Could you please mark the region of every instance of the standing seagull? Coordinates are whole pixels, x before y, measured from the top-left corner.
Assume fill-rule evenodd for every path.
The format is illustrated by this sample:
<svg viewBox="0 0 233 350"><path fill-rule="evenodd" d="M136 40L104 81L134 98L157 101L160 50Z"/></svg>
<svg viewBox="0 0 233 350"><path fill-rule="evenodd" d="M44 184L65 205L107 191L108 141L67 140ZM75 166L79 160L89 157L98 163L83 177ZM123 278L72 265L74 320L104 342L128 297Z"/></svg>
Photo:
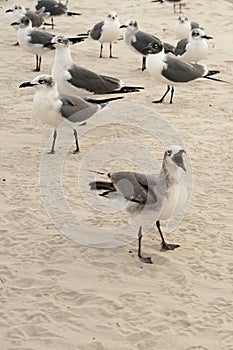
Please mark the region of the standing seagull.
<svg viewBox="0 0 233 350"><path fill-rule="evenodd" d="M212 39L213 39L213 37L205 35L204 31L200 28L196 28L191 31L188 39L183 39L178 42L174 50L175 55L180 59L185 62L194 62L196 63L201 60L207 58L208 52L208 45L207 40Z"/></svg>
<svg viewBox="0 0 233 350"><path fill-rule="evenodd" d="M46 23L45 24L45 19L49 17L50 13L48 12L44 12L45 8L43 7L38 11L35 12L28 10L25 9L24 6L18 3L14 3L9 9L8 8L5 12L9 14L11 23L17 21L18 21L21 16L25 15L31 20L32 26L33 27L39 27L43 24L50 25ZM15 25L15 29L17 29L16 27Z"/></svg>
<svg viewBox="0 0 233 350"><path fill-rule="evenodd" d="M189 37L191 29L198 28L200 27L198 23L193 21L191 22L186 15L182 14L180 14L177 21L175 28L175 34L178 39L185 39Z"/></svg>
<svg viewBox="0 0 233 350"><path fill-rule="evenodd" d="M155 41L162 42L158 38L152 35L145 32L139 30L137 21L132 20L128 20L125 25L121 25L120 28L127 28L127 29L124 35L124 40L129 49L130 49L138 54L142 55L142 66L141 70L144 71L146 68L146 56L143 52L143 50L150 42ZM164 43L165 48L165 52L173 52L174 46L170 45L171 44Z"/></svg>
<svg viewBox="0 0 233 350"><path fill-rule="evenodd" d="M90 32L90 36L93 40L97 40L101 43L100 53L99 57L102 58L103 44L105 43L109 43L110 47L110 53L109 58L113 58L112 53L112 43L119 38L121 33L120 30L120 24L117 13L115 11L111 11L107 16L105 20L97 23L93 27Z"/></svg>
<svg viewBox="0 0 233 350"><path fill-rule="evenodd" d="M81 15L80 13L72 12L68 11L68 7L67 6L68 0L67 0L65 4L61 3L61 1L58 2L54 0L35 0L35 6L36 10L40 10L43 6L45 9L45 11L49 12L51 17L52 30L54 27L54 21L53 17L56 16L66 15L70 16L77 15Z"/></svg>
<svg viewBox="0 0 233 350"><path fill-rule="evenodd" d="M109 181L94 181L89 184L92 190L102 190L102 196L111 198L111 193L116 192L130 203L137 203L141 207L150 206L157 214L155 212L156 225L161 238L161 251L173 250L179 247L179 245L166 243L160 227L160 220L168 220L179 211L185 208L187 197L187 189L181 178L181 169L186 171L183 160L184 149L180 146L175 145L171 146L165 151L161 171L158 176L125 171L123 172L107 173ZM138 251L138 256L143 262L152 263L151 257L142 257L141 252L142 226L140 225L138 235L139 240Z"/></svg>
<svg viewBox="0 0 233 350"><path fill-rule="evenodd" d="M87 69L77 65L73 61L70 52L70 41L69 39L59 35L54 37L48 45L56 48L55 58L54 63L52 70L52 75L57 83L59 92L84 96L91 94L101 94L122 93L135 92L140 90L138 89L143 89L143 87L139 87L125 86L121 80L117 78L97 74Z"/></svg>
<svg viewBox="0 0 233 350"><path fill-rule="evenodd" d="M153 0L150 2L164 3L166 2L173 3L173 10L175 14L176 12L176 4L179 4L179 11L181 14L182 8L182 6L185 4L181 3L181 0Z"/></svg>
<svg viewBox="0 0 233 350"><path fill-rule="evenodd" d="M54 154L55 152L55 143L57 136L57 129L60 125L72 128L74 133L76 148L74 153L78 153L80 149L79 146L77 132L75 128L77 124L79 124L88 119L98 111L104 107L111 101L123 98L124 97L119 97L100 100L88 99L83 99L79 97L59 94L55 81L51 75L39 75L30 82L25 82L20 85L19 88L31 87L35 87L36 91L33 102L33 108L37 117L47 124L52 125L55 129L54 131L52 147L49 153Z"/></svg>
<svg viewBox="0 0 233 350"><path fill-rule="evenodd" d="M183 83L187 83L196 80L200 78L204 78L212 80L225 82L221 80L209 76L219 73L219 71L210 71L203 65L187 63L183 62L178 59L165 54L163 44L156 42L151 42L144 50L145 54L148 54L147 63L148 61L148 70L151 75L158 81L167 85L167 90L163 96L158 100L152 102L155 103L162 103L165 97L170 90L170 85L172 86L171 90L171 94L170 103L171 104L173 99L174 89L173 85Z"/></svg>
<svg viewBox="0 0 233 350"><path fill-rule="evenodd" d="M47 52L54 50L54 46L49 46L48 44L55 35L50 33L33 29L30 19L26 16L22 16L18 21L11 24L13 26L15 25L19 26L17 33L17 36L19 44L23 49L31 53L36 55L36 67L33 71L40 71L41 65L41 60L42 60L41 56ZM87 37L84 35L73 39L76 42L80 42L82 41Z"/></svg>

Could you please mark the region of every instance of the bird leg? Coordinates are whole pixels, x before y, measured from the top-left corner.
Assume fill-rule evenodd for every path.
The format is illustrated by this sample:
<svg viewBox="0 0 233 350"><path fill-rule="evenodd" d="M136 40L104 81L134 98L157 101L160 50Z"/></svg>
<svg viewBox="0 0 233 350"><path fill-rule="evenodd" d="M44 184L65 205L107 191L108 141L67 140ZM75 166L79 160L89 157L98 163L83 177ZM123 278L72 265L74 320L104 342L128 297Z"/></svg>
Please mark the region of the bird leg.
<svg viewBox="0 0 233 350"><path fill-rule="evenodd" d="M54 154L55 152L54 147L55 149L55 144L57 136L57 132L56 129L54 130L53 139L52 146L50 152L47 153L50 154Z"/></svg>
<svg viewBox="0 0 233 350"><path fill-rule="evenodd" d="M151 258L152 257L142 257L141 252L141 248L142 232L142 226L139 227L138 238L138 256L139 258L142 262L152 264L153 262Z"/></svg>
<svg viewBox="0 0 233 350"><path fill-rule="evenodd" d="M52 15L51 19L52 29L54 29L54 20Z"/></svg>
<svg viewBox="0 0 233 350"><path fill-rule="evenodd" d="M146 57L143 56L142 61L142 69L140 70L144 71L146 68Z"/></svg>
<svg viewBox="0 0 233 350"><path fill-rule="evenodd" d="M154 103L158 103L156 104L161 103L165 100L164 99L170 90L170 86L168 85L167 84L167 89L163 96L162 96L160 100L156 100L151 102Z"/></svg>
<svg viewBox="0 0 233 350"><path fill-rule="evenodd" d="M99 58L102 58L103 44L101 43L100 53Z"/></svg>
<svg viewBox="0 0 233 350"><path fill-rule="evenodd" d="M174 244L169 244L165 242L160 226L160 221L156 221L156 225L161 237L161 251L165 252L165 251L169 250L173 250L179 247L180 247L180 245Z"/></svg>
<svg viewBox="0 0 233 350"><path fill-rule="evenodd" d="M174 92L174 88L172 85L171 91L170 104L172 104Z"/></svg>
<svg viewBox="0 0 233 350"><path fill-rule="evenodd" d="M72 153L76 154L74 153L79 153L80 149L79 146L77 133L76 129L73 129L75 139L76 147L75 151Z"/></svg>
<svg viewBox="0 0 233 350"><path fill-rule="evenodd" d="M32 71L38 72L36 71L40 71L41 61L41 56L37 55L36 56L36 68Z"/></svg>
<svg viewBox="0 0 233 350"><path fill-rule="evenodd" d="M112 43L110 43L109 48L110 49L110 53L109 58L113 58L112 53Z"/></svg>

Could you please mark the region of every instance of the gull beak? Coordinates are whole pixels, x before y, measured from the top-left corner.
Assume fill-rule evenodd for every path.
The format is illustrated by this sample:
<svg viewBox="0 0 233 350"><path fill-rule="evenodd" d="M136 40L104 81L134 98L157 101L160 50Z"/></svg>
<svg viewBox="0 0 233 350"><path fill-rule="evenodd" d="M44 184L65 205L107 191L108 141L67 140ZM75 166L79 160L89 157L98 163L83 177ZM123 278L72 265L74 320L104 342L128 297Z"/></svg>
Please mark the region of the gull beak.
<svg viewBox="0 0 233 350"><path fill-rule="evenodd" d="M25 82L21 84L20 83L19 88L32 87L38 84L34 84L30 82Z"/></svg>
<svg viewBox="0 0 233 350"><path fill-rule="evenodd" d="M4 12L6 13L13 12L13 10L11 9L9 9Z"/></svg>
<svg viewBox="0 0 233 350"><path fill-rule="evenodd" d="M180 150L180 151L172 156L172 159L175 164L180 167L186 172L186 169L184 165L183 158L183 153L187 153L183 150Z"/></svg>
<svg viewBox="0 0 233 350"><path fill-rule="evenodd" d="M88 38L87 34L86 36L75 37L69 38L68 39L71 44L75 44L83 41Z"/></svg>
<svg viewBox="0 0 233 350"><path fill-rule="evenodd" d="M123 24L125 25L121 25L120 28L120 29L123 28L127 28L127 25Z"/></svg>
<svg viewBox="0 0 233 350"><path fill-rule="evenodd" d="M54 44L55 46L55 43L49 42L45 43L44 42L43 46L52 49L50 50L54 50L55 49Z"/></svg>
<svg viewBox="0 0 233 350"><path fill-rule="evenodd" d="M211 39L213 39L213 37L205 35L203 35L202 38L204 38L208 40Z"/></svg>
<svg viewBox="0 0 233 350"><path fill-rule="evenodd" d="M10 24L12 25L10 26L19 25L21 24L18 22L14 22Z"/></svg>

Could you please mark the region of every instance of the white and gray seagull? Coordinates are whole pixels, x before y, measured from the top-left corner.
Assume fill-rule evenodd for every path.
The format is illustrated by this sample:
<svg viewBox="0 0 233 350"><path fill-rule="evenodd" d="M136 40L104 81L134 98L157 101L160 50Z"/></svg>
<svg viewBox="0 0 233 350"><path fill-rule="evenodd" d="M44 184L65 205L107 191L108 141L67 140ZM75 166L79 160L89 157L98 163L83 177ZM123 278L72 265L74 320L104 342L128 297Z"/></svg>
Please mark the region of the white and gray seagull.
<svg viewBox="0 0 233 350"><path fill-rule="evenodd" d="M208 54L208 45L207 40L212 39L214 38L210 36L207 36L201 28L196 28L191 31L188 39L183 39L178 42L174 50L174 54L180 59L185 62L193 62L197 63L199 61L203 59L206 59Z"/></svg>
<svg viewBox="0 0 233 350"><path fill-rule="evenodd" d="M186 15L184 14L180 14L176 23L175 28L175 34L178 39L184 39L188 38L191 30L195 28L199 28L200 27L198 23L193 21L190 21ZM201 29L203 29L202 27Z"/></svg>
<svg viewBox="0 0 233 350"><path fill-rule="evenodd" d="M198 64L194 64L183 62L177 58L165 54L163 44L156 41L151 43L144 49L144 53L148 55L147 61L148 69L150 75L160 82L167 85L167 89L164 95L158 100L153 101L153 103L162 103L165 97L171 89L170 105L173 100L174 89L174 85L188 83L196 80L202 78L217 81L226 82L225 81L211 77L213 75L220 73L219 71L215 70L209 70L203 65Z"/></svg>
<svg viewBox="0 0 233 350"><path fill-rule="evenodd" d="M70 39L63 36L59 35L52 38L48 45L56 48L54 63L52 69L52 75L57 82L58 90L62 93L72 94L82 96L86 96L90 94L101 94L124 93L140 91L143 87L126 86L120 79L113 77L102 75L77 65L73 61L70 51Z"/></svg>
<svg viewBox="0 0 233 350"><path fill-rule="evenodd" d="M14 3L10 8L5 11L5 12L9 14L10 23L17 21L18 21L21 16L26 15L31 20L32 26L33 27L40 27L42 24L47 25L51 25L45 22L45 20L50 16L50 12L45 12L45 8L43 7L39 10L35 12L25 8L22 4L18 3ZM16 25L15 27L16 31L18 29Z"/></svg>
<svg viewBox="0 0 233 350"><path fill-rule="evenodd" d="M80 97L72 96L58 93L56 82L51 75L43 74L38 76L31 81L20 84L19 88L34 87L36 91L33 102L33 108L36 116L44 122L54 127L53 141L51 149L49 153L54 154L55 152L55 144L57 136L57 128L60 126L72 128L74 133L76 148L74 153L78 153L80 149L79 146L76 126L87 120L99 110L105 107L110 102L124 97L118 97L100 100L88 99L84 99Z"/></svg>
<svg viewBox="0 0 233 350"><path fill-rule="evenodd" d="M135 52L136 53L141 55L142 57L142 66L141 70L144 71L146 68L146 56L143 52L143 50L150 42L158 40L160 42L161 40L153 35L147 33L139 30L138 24L137 21L133 20L128 20L125 24L120 26L120 28L126 28L126 31L124 35L124 40L128 48ZM167 43L164 43L166 53L167 52L173 52L174 46Z"/></svg>
<svg viewBox="0 0 233 350"><path fill-rule="evenodd" d="M117 13L114 11L110 11L112 12L109 12L105 20L97 23L94 26L89 32L90 36L93 40L98 40L101 44L99 57L102 58L103 44L105 43L109 43L110 52L109 57L109 58L113 58L112 53L112 43L120 37L121 33L120 28L120 24Z"/></svg>
<svg viewBox="0 0 233 350"><path fill-rule="evenodd" d="M45 11L50 13L51 18L52 30L54 27L54 17L56 16L67 15L67 16L82 15L79 13L69 11L67 6L68 0L66 0L66 3L64 4L59 0L60 1L52 0L34 0L36 10L40 10L43 6L45 9Z"/></svg>
<svg viewBox="0 0 233 350"><path fill-rule="evenodd" d="M26 51L36 55L36 67L33 71L40 71L41 65L42 55L54 49L53 45L51 47L47 45L55 35L44 31L36 30L32 28L31 20L26 16L22 16L18 21L11 24L13 26L19 26L17 33L17 39L21 47ZM80 42L87 38L87 34L74 39L76 42Z"/></svg>
<svg viewBox="0 0 233 350"><path fill-rule="evenodd" d="M156 225L161 238L161 251L174 250L180 246L177 244L168 244L164 239L160 225L160 221L167 220L178 213L179 211L184 209L187 199L187 189L182 177L182 170L186 171L183 159L185 152L182 146L176 145L172 145L165 151L161 170L159 175L148 175L140 173L125 171L111 173L107 173L108 180L94 181L89 184L92 190L99 190L101 191L100 195L111 199L111 194L115 192L129 203L137 203L141 208L146 207L151 210L154 210ZM141 250L142 227L140 225L138 235L139 240L138 249L138 256L144 263L152 263L151 257L142 257Z"/></svg>

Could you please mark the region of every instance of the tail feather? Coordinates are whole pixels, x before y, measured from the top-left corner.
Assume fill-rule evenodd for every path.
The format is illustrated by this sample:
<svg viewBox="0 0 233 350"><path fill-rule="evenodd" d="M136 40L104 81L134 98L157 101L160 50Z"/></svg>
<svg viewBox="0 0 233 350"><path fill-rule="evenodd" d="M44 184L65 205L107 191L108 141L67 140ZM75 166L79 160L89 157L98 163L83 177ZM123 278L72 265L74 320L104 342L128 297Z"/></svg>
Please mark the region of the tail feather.
<svg viewBox="0 0 233 350"><path fill-rule="evenodd" d="M66 15L70 16L81 15L81 13L77 13L68 11L67 10Z"/></svg>
<svg viewBox="0 0 233 350"><path fill-rule="evenodd" d="M143 87L139 87L127 86L123 86L121 89L112 91L107 93L108 94L125 93L138 92L143 89L145 88Z"/></svg>
<svg viewBox="0 0 233 350"><path fill-rule="evenodd" d="M116 97L103 99L98 99L86 98L84 99L88 102L99 104L102 104L100 105L104 104L104 105L112 101L122 99L125 97L121 96L120 97Z"/></svg>
<svg viewBox="0 0 233 350"><path fill-rule="evenodd" d="M114 186L111 182L101 181L92 181L94 182L90 182L89 185L91 190L103 190L112 191L116 191L115 187Z"/></svg>
<svg viewBox="0 0 233 350"><path fill-rule="evenodd" d="M204 77L204 78L215 81L221 82L228 83L227 81L221 79L210 77L213 75L221 73L219 72L221 71L214 70L210 70Z"/></svg>

